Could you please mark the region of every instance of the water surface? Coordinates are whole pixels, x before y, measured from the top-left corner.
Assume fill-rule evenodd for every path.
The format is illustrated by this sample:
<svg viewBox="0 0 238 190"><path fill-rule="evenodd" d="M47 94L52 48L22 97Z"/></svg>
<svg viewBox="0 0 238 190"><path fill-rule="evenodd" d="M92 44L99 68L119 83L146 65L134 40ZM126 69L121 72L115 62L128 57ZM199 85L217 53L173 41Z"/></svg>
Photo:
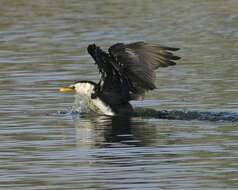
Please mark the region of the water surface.
<svg viewBox="0 0 238 190"><path fill-rule="evenodd" d="M110 118L102 116L83 116L58 113L70 111L74 101L73 95L58 94L57 89L61 86L69 85L76 80L98 80L98 72L86 52L87 44L94 43L106 48L116 42L130 42L142 40L182 48L178 55L184 58L174 67L159 69L157 73L157 89L147 94L147 100L133 103L134 107L150 108L161 110L202 111L238 113L238 7L237 0L197 1L191 0L146 1L126 0L112 1L47 1L1 0L0 5L0 137L0 189L7 189L156 189L236 189L238 185L238 146L237 139L238 133L237 122L222 122L191 120L171 120L139 117L131 118Z"/></svg>

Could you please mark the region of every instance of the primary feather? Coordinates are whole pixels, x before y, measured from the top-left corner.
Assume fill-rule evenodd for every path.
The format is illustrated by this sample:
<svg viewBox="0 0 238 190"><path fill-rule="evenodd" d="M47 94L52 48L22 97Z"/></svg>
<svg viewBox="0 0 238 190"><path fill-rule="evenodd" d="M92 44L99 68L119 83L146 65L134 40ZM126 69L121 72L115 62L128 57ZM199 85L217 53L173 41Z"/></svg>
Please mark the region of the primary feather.
<svg viewBox="0 0 238 190"><path fill-rule="evenodd" d="M128 79L132 85L134 90L131 90L133 97L138 97L143 98L144 92L148 90L152 90L156 87L154 83L156 77L155 74L155 70L159 67L165 67L177 64L173 61L181 58L174 55L169 51L177 51L179 48L173 48L169 47L161 46L157 44L150 44L142 42L135 42L137 43L124 44L120 43L114 45L109 48L109 53L113 58L115 63L119 69Z"/></svg>

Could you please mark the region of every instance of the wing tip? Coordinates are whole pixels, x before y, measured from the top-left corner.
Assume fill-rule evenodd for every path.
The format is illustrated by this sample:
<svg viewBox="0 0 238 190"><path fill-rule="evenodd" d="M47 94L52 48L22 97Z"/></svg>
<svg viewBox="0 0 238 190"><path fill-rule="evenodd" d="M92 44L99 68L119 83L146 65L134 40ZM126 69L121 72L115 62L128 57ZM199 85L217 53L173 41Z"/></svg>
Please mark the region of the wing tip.
<svg viewBox="0 0 238 190"><path fill-rule="evenodd" d="M173 55L172 60L180 60L181 58L182 57Z"/></svg>
<svg viewBox="0 0 238 190"><path fill-rule="evenodd" d="M176 47L175 47L161 46L162 49L170 51L177 51L181 49Z"/></svg>

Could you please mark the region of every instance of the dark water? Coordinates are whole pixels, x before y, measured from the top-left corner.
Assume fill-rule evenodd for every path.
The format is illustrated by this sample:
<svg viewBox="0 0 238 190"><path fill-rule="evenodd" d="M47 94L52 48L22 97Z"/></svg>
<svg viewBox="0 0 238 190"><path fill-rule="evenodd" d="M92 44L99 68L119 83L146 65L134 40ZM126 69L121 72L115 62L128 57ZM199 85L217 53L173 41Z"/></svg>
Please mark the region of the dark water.
<svg viewBox="0 0 238 190"><path fill-rule="evenodd" d="M76 80L98 80L98 73L85 49L89 43L94 42L105 48L118 41L129 42L142 40L182 48L178 55L183 57L177 66L158 70L156 83L159 89L147 94L147 100L133 103L134 107L186 112L238 113L238 4L236 0L197 1L192 0L144 1L137 0L101 1L71 1L57 0L47 1L0 0L0 154L0 189L58 189L198 189L238 189L238 123L228 121L159 119L155 117L109 118L104 116L67 114L73 105L74 97L68 94L58 94L57 89L61 86L65 86Z"/></svg>

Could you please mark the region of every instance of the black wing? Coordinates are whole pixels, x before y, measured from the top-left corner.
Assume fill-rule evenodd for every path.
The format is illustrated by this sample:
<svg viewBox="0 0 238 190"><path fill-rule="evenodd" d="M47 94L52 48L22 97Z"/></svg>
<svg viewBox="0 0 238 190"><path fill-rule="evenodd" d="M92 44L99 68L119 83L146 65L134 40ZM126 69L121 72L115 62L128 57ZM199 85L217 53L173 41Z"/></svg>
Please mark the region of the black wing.
<svg viewBox="0 0 238 190"><path fill-rule="evenodd" d="M109 104L112 105L120 105L128 102L130 98L130 87L128 86L128 82L121 72L117 69L118 67L115 62L110 55L94 44L92 44L88 46L88 52L92 57L94 59L95 63L98 67L99 71L101 75L101 78L99 82L96 86L96 88L95 97L99 97Z"/></svg>
<svg viewBox="0 0 238 190"><path fill-rule="evenodd" d="M174 48L162 46L155 44L150 44L142 42L137 42L135 43L127 44L119 43L114 45L109 48L109 54L105 52L98 47L94 44L88 46L88 51L90 55L94 58L95 62L98 66L99 70L101 74L101 79L98 85L98 92L106 96L110 100L115 101L120 103L129 101L130 100L135 100L142 99L145 91L154 89L156 87L154 83L155 77L155 70L159 67L165 67L177 64L173 61L181 58L174 55L169 51L175 51L179 48Z"/></svg>
<svg viewBox="0 0 238 190"><path fill-rule="evenodd" d="M117 70L119 70L122 75L126 76L130 84L129 87L130 87L131 99L139 99L143 98L144 92L156 88L154 83L155 79L155 70L159 67L165 67L177 64L173 61L181 58L172 54L171 51L176 51L180 49L162 46L155 44L150 44L142 42L137 42L135 43L127 44L119 43L114 45L109 48L109 53L114 61L113 67Z"/></svg>

